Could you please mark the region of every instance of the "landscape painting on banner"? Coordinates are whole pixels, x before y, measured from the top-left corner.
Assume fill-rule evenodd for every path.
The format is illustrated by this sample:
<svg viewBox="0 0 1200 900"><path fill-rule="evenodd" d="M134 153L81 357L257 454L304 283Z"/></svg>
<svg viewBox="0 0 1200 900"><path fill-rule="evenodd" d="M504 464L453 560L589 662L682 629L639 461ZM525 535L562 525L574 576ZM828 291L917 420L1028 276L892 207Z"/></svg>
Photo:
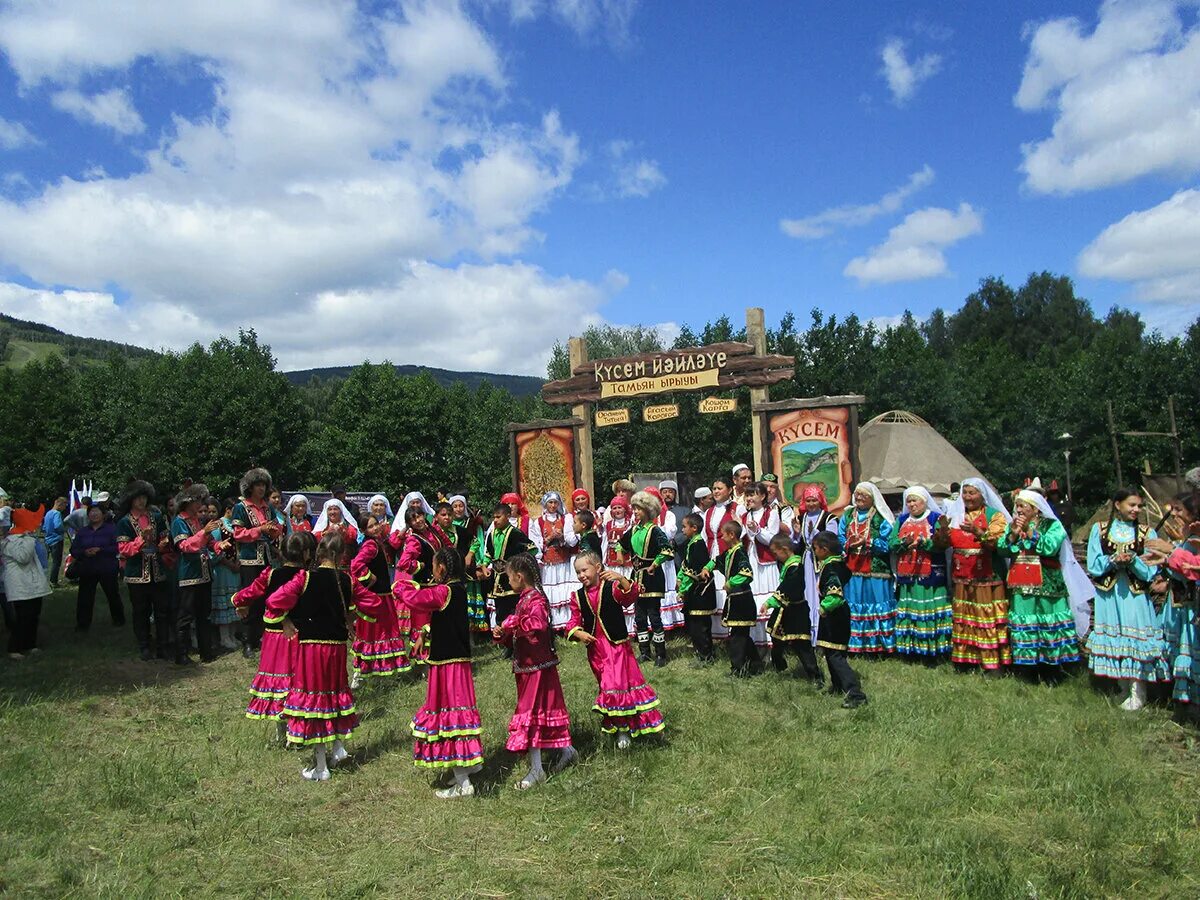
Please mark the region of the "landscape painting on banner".
<svg viewBox="0 0 1200 900"><path fill-rule="evenodd" d="M771 465L781 487L781 493L786 502L798 506L805 485L818 484L824 489L829 508L835 510L843 508L851 502L853 485L850 452L850 409L846 406L793 410L770 415L769 425L771 440Z"/></svg>
<svg viewBox="0 0 1200 900"><path fill-rule="evenodd" d="M532 515L539 515L541 498L546 491L555 490L568 502L575 485L575 451L574 428L567 426L526 430L515 434L516 468L518 491Z"/></svg>

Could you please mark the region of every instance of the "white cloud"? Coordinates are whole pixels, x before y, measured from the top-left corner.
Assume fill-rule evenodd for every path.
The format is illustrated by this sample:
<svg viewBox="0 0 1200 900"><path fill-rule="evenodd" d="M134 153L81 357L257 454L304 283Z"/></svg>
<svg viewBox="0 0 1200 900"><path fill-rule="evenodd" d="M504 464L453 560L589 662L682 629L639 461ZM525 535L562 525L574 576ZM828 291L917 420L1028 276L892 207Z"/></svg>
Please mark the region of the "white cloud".
<svg viewBox="0 0 1200 900"><path fill-rule="evenodd" d="M1078 18L1059 18L1028 29L1030 49L1014 104L1025 112L1053 109L1056 117L1049 137L1023 146L1026 186L1038 192L1066 194L1123 183L1153 172L1190 173L1200 169L1200 24L1185 28L1179 14L1182 3L1165 0L1108 0L1101 5L1095 28L1088 34Z"/></svg>
<svg viewBox="0 0 1200 900"><path fill-rule="evenodd" d="M940 70L942 59L939 54L927 53L910 62L906 55L906 42L899 37L890 37L880 52L883 65L881 71L886 80L895 104L904 105L915 93L918 87Z"/></svg>
<svg viewBox="0 0 1200 900"><path fill-rule="evenodd" d="M120 89L114 89L88 97L77 90L71 89L55 93L51 98L54 106L81 121L107 127L122 135L131 135L143 132L146 127L140 115L134 107L127 91Z"/></svg>
<svg viewBox="0 0 1200 900"><path fill-rule="evenodd" d="M943 250L965 238L982 233L982 217L966 202L959 204L957 211L931 207L912 212L899 224L893 227L883 243L870 249L866 255L854 258L846 266L843 274L856 279L861 284L919 280L944 275L948 269Z"/></svg>
<svg viewBox="0 0 1200 900"><path fill-rule="evenodd" d="M616 276L599 284L555 276L511 257L542 239L533 221L571 182L583 156L577 137L552 109L524 122L525 107L512 103L503 59L491 38L459 3L412 0L375 16L348 2L300 5L270 0L243 7L179 0L163 15L157 5L58 0L52 7L25 1L0 8L0 48L24 89L46 85L57 102L120 131L134 125L117 114L121 104L80 94L80 84L97 76L127 82L135 62L150 58L165 67L199 62L212 79L213 106L195 120L176 117L133 175L115 177L96 169L83 178L59 178L33 194L0 201L0 264L42 285L69 285L73 292L9 290L2 301L15 311L83 334L175 347L254 324L285 365L348 364L364 357L539 374L552 341L598 317L598 306L622 286ZM634 171L630 186L649 191L655 173ZM108 290L113 284L129 299L116 304Z"/></svg>
<svg viewBox="0 0 1200 900"><path fill-rule="evenodd" d="M612 183L610 187L596 186L593 191L598 199L619 198L644 198L665 186L667 179L656 160L648 158L633 158L630 152L634 147L633 143L627 140L613 140L608 143L607 153L611 170L610 177Z"/></svg>
<svg viewBox="0 0 1200 900"><path fill-rule="evenodd" d="M1178 192L1169 199L1149 209L1132 213L1108 227L1081 252L1078 262L1080 273L1089 277L1113 279L1133 283L1137 299L1155 302L1193 304L1200 311L1200 190L1191 189Z"/></svg>
<svg viewBox="0 0 1200 900"><path fill-rule="evenodd" d="M632 20L640 5L640 0L508 0L511 15L514 21L524 21L548 14L561 21L582 37L597 32L603 32L613 43L622 44L628 41Z"/></svg>
<svg viewBox="0 0 1200 900"><path fill-rule="evenodd" d="M0 117L0 150L13 150L38 143L36 139L23 124Z"/></svg>
<svg viewBox="0 0 1200 900"><path fill-rule="evenodd" d="M927 164L920 170L913 173L905 184L883 195L878 201L861 205L844 205L831 208L811 216L798 219L784 219L779 222L784 233L797 239L814 239L823 237L838 229L864 225L883 215L897 212L908 198L934 181L935 171Z"/></svg>

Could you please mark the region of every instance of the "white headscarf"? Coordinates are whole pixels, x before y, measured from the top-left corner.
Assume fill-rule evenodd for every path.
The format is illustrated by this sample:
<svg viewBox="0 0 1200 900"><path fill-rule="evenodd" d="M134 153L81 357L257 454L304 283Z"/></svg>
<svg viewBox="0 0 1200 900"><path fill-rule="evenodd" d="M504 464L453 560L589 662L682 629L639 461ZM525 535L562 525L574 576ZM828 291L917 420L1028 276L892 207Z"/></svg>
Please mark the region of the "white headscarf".
<svg viewBox="0 0 1200 900"><path fill-rule="evenodd" d="M314 533L323 532L328 526L328 511L332 506L336 506L340 508L343 518L343 524L358 527L352 515L344 503L336 498L331 498L326 501L318 518L313 528Z"/></svg>
<svg viewBox="0 0 1200 900"><path fill-rule="evenodd" d="M894 525L895 521L895 516L887 504L877 486L871 482L862 482L854 487L854 494L861 491L872 495L874 509L890 524Z"/></svg>
<svg viewBox="0 0 1200 900"><path fill-rule="evenodd" d="M969 477L963 480L958 496L947 504L946 512L951 527L960 527L966 516L965 502L962 498L962 489L968 486L975 487L984 497L985 506L993 508L1000 512L1008 523L1012 521L1011 515L1005 507L1001 498L994 488L986 479L973 477Z"/></svg>
<svg viewBox="0 0 1200 900"><path fill-rule="evenodd" d="M292 507L295 502L300 501L304 504L306 517L311 516L312 509L310 500L303 494L294 494L289 497L286 506L286 515L290 520L292 513Z"/></svg>
<svg viewBox="0 0 1200 900"><path fill-rule="evenodd" d="M907 488L903 494L903 501L905 506L910 495L916 495L922 497L925 501L927 509L926 515L930 512L935 512L942 515L944 511L925 487L920 485L914 485Z"/></svg>
<svg viewBox="0 0 1200 900"><path fill-rule="evenodd" d="M1091 610L1090 605L1095 596L1095 587L1076 559L1068 532L1060 548L1058 558L1068 592L1071 610L1074 618L1077 634L1081 640L1086 637L1091 619ZM1037 508L1042 517L1060 521L1046 498L1040 493L1030 490L1021 490L1017 495L1016 499L1027 503Z"/></svg>
<svg viewBox="0 0 1200 900"><path fill-rule="evenodd" d="M385 508L385 514L390 520L394 515L390 502L387 497L381 494L374 494L367 502L365 511L368 516L372 515L371 509L376 501L383 501Z"/></svg>
<svg viewBox="0 0 1200 900"><path fill-rule="evenodd" d="M461 494L456 494L449 497L447 501L452 507L456 501L460 501L465 505L463 506L468 506L467 498Z"/></svg>
<svg viewBox="0 0 1200 900"><path fill-rule="evenodd" d="M391 533L404 533L407 528L405 517L412 501L419 499L423 510L427 516L432 516L434 511L420 491L410 491L404 498L396 512L391 529Z"/></svg>
<svg viewBox="0 0 1200 900"><path fill-rule="evenodd" d="M544 493L540 499L540 504L542 508L542 514L546 514L546 505L548 500L553 499L558 500L558 512L555 514L560 517L565 517L565 507L563 499L560 493L553 490L549 490Z"/></svg>

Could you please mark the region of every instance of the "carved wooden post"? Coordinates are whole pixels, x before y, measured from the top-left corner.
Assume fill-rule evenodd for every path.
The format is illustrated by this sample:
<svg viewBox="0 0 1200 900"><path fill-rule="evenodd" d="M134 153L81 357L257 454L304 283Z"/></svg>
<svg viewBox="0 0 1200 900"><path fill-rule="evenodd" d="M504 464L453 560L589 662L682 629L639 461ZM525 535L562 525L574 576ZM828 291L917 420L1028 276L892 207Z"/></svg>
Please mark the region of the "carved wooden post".
<svg viewBox="0 0 1200 900"><path fill-rule="evenodd" d="M750 388L753 452L754 477L758 479L772 468L768 457L770 444L769 437L766 433L766 415L752 412L757 405L769 402L769 391L766 386ZM754 347L754 356L765 357L767 351L764 312L763 308L748 308L746 313L747 331L747 340Z"/></svg>
<svg viewBox="0 0 1200 900"><path fill-rule="evenodd" d="M577 429L577 448L580 462L578 476L579 485L588 492L594 509L599 506L599 499L595 496L594 485L592 437L593 417L593 403L583 402L572 406L572 415L584 423ZM572 376L580 366L588 361L588 354L584 339L580 337L569 338L569 362Z"/></svg>

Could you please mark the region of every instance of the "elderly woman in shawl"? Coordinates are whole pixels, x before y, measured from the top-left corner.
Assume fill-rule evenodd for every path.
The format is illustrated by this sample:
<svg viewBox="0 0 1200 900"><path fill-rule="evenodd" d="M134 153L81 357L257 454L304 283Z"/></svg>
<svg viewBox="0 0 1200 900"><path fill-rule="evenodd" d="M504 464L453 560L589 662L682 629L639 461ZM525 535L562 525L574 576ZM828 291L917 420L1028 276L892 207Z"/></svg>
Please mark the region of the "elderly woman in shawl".
<svg viewBox="0 0 1200 900"><path fill-rule="evenodd" d="M945 513L924 486L915 485L906 489L903 496L905 511L900 514L889 543L896 560L896 581L898 588L896 631L896 649L902 657L934 663L950 654L953 614L947 590L946 555L949 539Z"/></svg>
<svg viewBox="0 0 1200 900"><path fill-rule="evenodd" d="M1012 560L1008 571L1009 609L1013 664L1036 678L1040 670L1056 679L1061 673L1061 666L1080 660L1079 640L1086 635L1090 618L1089 604L1095 595L1094 589L1075 557L1069 537L1046 498L1036 491L1022 490L1017 493L1014 505L1016 516L1006 527L997 545L999 552Z"/></svg>
<svg viewBox="0 0 1200 900"><path fill-rule="evenodd" d="M951 659L954 664L965 667L981 667L987 674L1000 674L1012 661L1009 633L1009 602L1006 594L1003 567L995 547L1012 519L998 494L984 478L964 478L958 498L948 504L953 618Z"/></svg>
<svg viewBox="0 0 1200 900"><path fill-rule="evenodd" d="M336 532L341 534L345 545L344 557L339 563L339 567L348 568L357 550L358 542L358 530L355 526L352 513L340 499L331 498L324 503L321 513L313 527L313 536L319 542L326 533Z"/></svg>
<svg viewBox="0 0 1200 900"><path fill-rule="evenodd" d="M549 601L551 626L561 632L571 618L570 597L581 587L573 566L573 557L578 540L574 532L572 516L565 514L562 496L555 490L544 492L541 498L541 514L530 522L528 536L537 548L543 592Z"/></svg>
<svg viewBox="0 0 1200 900"><path fill-rule="evenodd" d="M851 634L848 646L848 653L877 655L894 653L896 649L895 627L896 619L896 602L892 579L889 543L896 519L874 483L864 482L855 486L852 505L844 511L838 522L838 534L844 546L845 561L851 575L844 591L851 617Z"/></svg>

